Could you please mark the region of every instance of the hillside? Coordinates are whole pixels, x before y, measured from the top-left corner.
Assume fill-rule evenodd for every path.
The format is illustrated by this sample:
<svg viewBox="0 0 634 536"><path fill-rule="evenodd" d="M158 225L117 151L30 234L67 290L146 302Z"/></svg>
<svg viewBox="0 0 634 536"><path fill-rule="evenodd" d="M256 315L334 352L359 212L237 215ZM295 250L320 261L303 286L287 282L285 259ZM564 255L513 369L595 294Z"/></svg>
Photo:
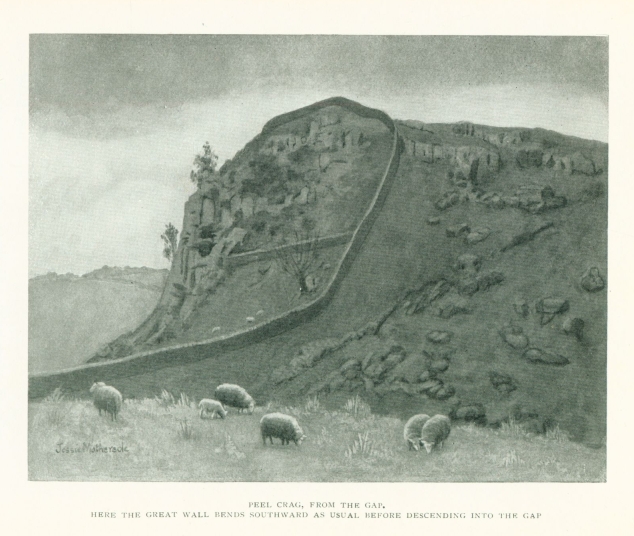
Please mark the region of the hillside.
<svg viewBox="0 0 634 536"><path fill-rule="evenodd" d="M254 256L249 262L233 264L232 248L265 248L262 235L270 232L273 215L269 210L265 227L244 221L244 197L224 205L226 224L208 256L215 264L199 264L205 209L204 185L187 203L185 225L195 248L182 240L164 298L148 321L95 357L96 362L144 351L163 348L152 367L151 355L143 360L145 369L105 368L87 370L57 381L65 388L84 390L97 369L128 397L156 396L163 389L202 398L221 382L241 383L261 404L274 399L291 403L310 394L335 405L355 394L362 394L375 412L403 418L415 412L447 412L456 422L486 424L499 428L511 420L542 434L559 424L574 440L601 447L606 433L607 145L538 129L496 128L466 123L439 125L411 122L397 122L400 153L397 173L383 191L384 200L321 313L285 331L256 337L258 324L318 297L324 286L297 295L296 282L282 272L274 257ZM344 174L322 179L347 186L322 202L322 194L311 194L310 177L297 196L288 198L288 220L275 230L283 237L266 247L282 243L290 230L310 215L321 234L349 232L360 220L388 163L390 131L379 122L356 145ZM338 111L339 122L310 118L296 128L294 121L275 121L219 172L243 185L260 177L247 175L255 154L268 154L271 135L282 136L276 160L281 167L290 144L310 140L311 129L341 125L345 134L349 111ZM325 285L347 250L341 243L319 250L316 279ZM233 346L210 343L171 348L179 343L205 341L244 329L251 322L255 338ZM314 142L320 154L338 154L350 146L340 134L334 151ZM287 166L281 188L295 188L295 164Z"/></svg>
<svg viewBox="0 0 634 536"><path fill-rule="evenodd" d="M142 322L158 302L167 274L167 270L104 267L82 276L49 274L29 279L29 372L34 373L64 369L83 363L101 346Z"/></svg>

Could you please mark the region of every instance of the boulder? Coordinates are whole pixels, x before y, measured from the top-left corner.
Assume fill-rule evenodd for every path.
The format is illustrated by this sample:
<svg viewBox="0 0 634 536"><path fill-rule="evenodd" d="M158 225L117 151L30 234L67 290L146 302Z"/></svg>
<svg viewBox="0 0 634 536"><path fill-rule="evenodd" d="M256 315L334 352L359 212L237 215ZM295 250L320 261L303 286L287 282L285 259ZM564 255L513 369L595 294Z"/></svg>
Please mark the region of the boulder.
<svg viewBox="0 0 634 536"><path fill-rule="evenodd" d="M446 235L449 237L457 237L463 234L468 234L470 231L470 226L466 223L461 223L448 227L446 230Z"/></svg>
<svg viewBox="0 0 634 536"><path fill-rule="evenodd" d="M458 193L454 192L451 192L446 194L440 198L435 202L435 208L442 211L447 209L455 205L459 202L460 198Z"/></svg>
<svg viewBox="0 0 634 536"><path fill-rule="evenodd" d="M490 229L485 227L475 228L465 237L465 242L470 245L481 242L488 238L490 234Z"/></svg>
<svg viewBox="0 0 634 536"><path fill-rule="evenodd" d="M605 289L605 283L597 267L591 267L585 272L581 278L580 283L581 287L585 290L589 292L596 292Z"/></svg>
<svg viewBox="0 0 634 536"><path fill-rule="evenodd" d="M440 222L440 218L438 217L431 217L427 219L427 223L430 225L438 225Z"/></svg>
<svg viewBox="0 0 634 536"><path fill-rule="evenodd" d="M570 156L571 166L571 172L580 174L589 175L593 175L596 173L595 166L593 161L582 154L578 152Z"/></svg>
<svg viewBox="0 0 634 536"><path fill-rule="evenodd" d="M420 388L421 392L427 392L431 391L438 392L439 389L442 388L443 384L440 380L434 379L430 379L420 384L419 388Z"/></svg>
<svg viewBox="0 0 634 536"><path fill-rule="evenodd" d="M479 291L485 291L494 286L502 283L505 278L503 273L498 271L491 271L491 272L480 274L476 277L476 281Z"/></svg>
<svg viewBox="0 0 634 536"><path fill-rule="evenodd" d="M427 389L426 392L427 395L433 398L436 398L438 394L443 388L444 387L443 383L439 380L437 380L437 384L432 387Z"/></svg>
<svg viewBox="0 0 634 536"><path fill-rule="evenodd" d="M426 339L430 342L438 344L442 344L446 343L450 341L453 335L453 333L449 331L434 330L426 334Z"/></svg>
<svg viewBox="0 0 634 536"><path fill-rule="evenodd" d="M472 405L468 406L459 407L454 413L454 418L458 420L463 420L467 422L484 422L486 418L486 414L484 408L480 406L476 405Z"/></svg>
<svg viewBox="0 0 634 536"><path fill-rule="evenodd" d="M510 346L515 349L523 349L527 347L529 343L527 336L523 334L523 330L520 326L510 325L502 328L499 333L505 342Z"/></svg>
<svg viewBox="0 0 634 536"><path fill-rule="evenodd" d="M470 296L476 293L479 289L478 281L475 276L468 276L460 279L457 284L457 289L459 294L463 295Z"/></svg>
<svg viewBox="0 0 634 536"><path fill-rule="evenodd" d="M432 379L433 375L429 370L424 370L420 375L418 379L420 383L424 383L431 379Z"/></svg>
<svg viewBox="0 0 634 536"><path fill-rule="evenodd" d="M446 371L449 367L449 361L445 359L435 359L430 363L429 367L429 371L438 373Z"/></svg>
<svg viewBox="0 0 634 536"><path fill-rule="evenodd" d="M440 298L446 294L451 290L451 285L445 280L440 280L429 290L428 299L429 303L430 303Z"/></svg>
<svg viewBox="0 0 634 536"><path fill-rule="evenodd" d="M524 352L523 357L530 362L535 363L541 363L543 364L560 366L569 364L571 362L566 357L537 348L530 348Z"/></svg>
<svg viewBox="0 0 634 536"><path fill-rule="evenodd" d="M583 337L583 332L585 325L585 323L583 319L576 317L569 317L564 320L562 327L564 333L575 336L580 341Z"/></svg>
<svg viewBox="0 0 634 536"><path fill-rule="evenodd" d="M456 296L450 296L450 298L445 300L438 308L437 313L439 317L444 319L448 319L458 314L464 314L469 312L467 301L465 298Z"/></svg>
<svg viewBox="0 0 634 536"><path fill-rule="evenodd" d="M359 378L361 374L361 363L359 359L350 359L340 368L340 372L343 377L348 380L353 380Z"/></svg>
<svg viewBox="0 0 634 536"><path fill-rule="evenodd" d="M482 262L480 257L474 254L469 253L458 256L456 265L456 269L460 271L468 273L473 274L479 271Z"/></svg>
<svg viewBox="0 0 634 536"><path fill-rule="evenodd" d="M422 373L427 370L427 359L422 355L416 354L408 357L403 361L394 367L394 368L389 374L389 378L390 382L399 381L403 381L409 383L417 383Z"/></svg>
<svg viewBox="0 0 634 536"><path fill-rule="evenodd" d="M518 298L513 304L514 311L520 316L525 318L528 317L530 311L528 303L524 299Z"/></svg>
<svg viewBox="0 0 634 536"><path fill-rule="evenodd" d="M505 202L503 198L499 194L495 193L489 193L481 198L481 202L488 207L496 209L501 209L505 207Z"/></svg>
<svg viewBox="0 0 634 536"><path fill-rule="evenodd" d="M491 371L489 375L490 382L497 391L503 394L508 394L518 388L516 383L512 377L508 375L499 373L495 371Z"/></svg>
<svg viewBox="0 0 634 536"><path fill-rule="evenodd" d="M566 312L569 308L569 302L562 298L549 297L547 298L543 298L536 303L536 312L541 314L541 325L546 325L553 319L555 315Z"/></svg>
<svg viewBox="0 0 634 536"><path fill-rule="evenodd" d="M306 186L301 189L299 195L295 198L295 202L300 205L306 205L308 202L310 190Z"/></svg>
<svg viewBox="0 0 634 536"><path fill-rule="evenodd" d="M444 385L436 392L435 397L439 400L446 400L452 397L455 393L455 389L453 386L449 385Z"/></svg>

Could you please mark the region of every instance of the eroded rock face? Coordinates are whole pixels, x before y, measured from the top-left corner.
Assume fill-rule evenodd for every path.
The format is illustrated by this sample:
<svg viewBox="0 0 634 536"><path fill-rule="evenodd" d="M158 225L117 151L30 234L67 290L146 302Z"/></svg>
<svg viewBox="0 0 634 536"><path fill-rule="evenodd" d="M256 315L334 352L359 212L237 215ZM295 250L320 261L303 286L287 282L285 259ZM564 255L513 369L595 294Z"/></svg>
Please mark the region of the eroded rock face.
<svg viewBox="0 0 634 536"><path fill-rule="evenodd" d="M530 348L524 352L523 357L530 362L535 363L539 363L549 365L562 366L570 363L569 359L565 357L555 353L537 348Z"/></svg>
<svg viewBox="0 0 634 536"><path fill-rule="evenodd" d="M465 242L470 245L481 242L487 239L492 231L486 227L473 228L470 233L469 232L465 238Z"/></svg>
<svg viewBox="0 0 634 536"><path fill-rule="evenodd" d="M583 334L585 323L583 319L576 317L568 317L563 321L562 329L566 334L574 336L579 340L583 340Z"/></svg>
<svg viewBox="0 0 634 536"><path fill-rule="evenodd" d="M512 324L508 326L505 326L499 331L500 335L505 342L510 346L515 349L522 349L526 348L529 344L529 340L527 336L523 334L523 329L519 326Z"/></svg>
<svg viewBox="0 0 634 536"><path fill-rule="evenodd" d="M581 287L588 292L596 292L605 289L605 283L603 278L600 274L598 267L591 267L585 272L581 278L580 283Z"/></svg>
<svg viewBox="0 0 634 536"><path fill-rule="evenodd" d="M541 324L544 325L548 324L556 315L566 312L569 308L569 302L562 298L554 297L542 298L537 302L535 308L537 313L541 315Z"/></svg>
<svg viewBox="0 0 634 536"><path fill-rule="evenodd" d="M426 339L430 342L438 344L443 344L449 342L453 336L453 333L448 331L440 331L436 330L430 332L426 335Z"/></svg>

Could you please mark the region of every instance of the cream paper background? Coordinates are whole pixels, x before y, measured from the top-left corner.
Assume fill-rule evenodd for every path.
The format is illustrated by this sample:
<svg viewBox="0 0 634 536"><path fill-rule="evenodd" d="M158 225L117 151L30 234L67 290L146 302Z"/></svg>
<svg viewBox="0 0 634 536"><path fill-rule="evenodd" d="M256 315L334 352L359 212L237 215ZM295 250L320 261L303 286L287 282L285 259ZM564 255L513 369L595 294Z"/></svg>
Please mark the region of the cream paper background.
<svg viewBox="0 0 634 536"><path fill-rule="evenodd" d="M632 504L632 410L631 379L633 375L631 246L634 236L631 207L633 135L633 9L629 1L459 1L431 2L324 0L317 2L234 1L230 2L124 1L35 1L1 0L0 11L0 300L0 519L3 534L170 534L271 533L334 534L358 533L377 534L428 530L453 534L634 534L634 508ZM28 33L252 33L546 35L609 35L610 44L610 209L609 232L608 457L607 484L320 484L88 483L27 482L27 251L28 235ZM519 520L416 520L322 520L120 519L121 511L246 511L248 501L316 501L383 502L386 512L518 512ZM117 519L91 519L90 511L118 512ZM541 512L541 520L523 520L522 513Z"/></svg>

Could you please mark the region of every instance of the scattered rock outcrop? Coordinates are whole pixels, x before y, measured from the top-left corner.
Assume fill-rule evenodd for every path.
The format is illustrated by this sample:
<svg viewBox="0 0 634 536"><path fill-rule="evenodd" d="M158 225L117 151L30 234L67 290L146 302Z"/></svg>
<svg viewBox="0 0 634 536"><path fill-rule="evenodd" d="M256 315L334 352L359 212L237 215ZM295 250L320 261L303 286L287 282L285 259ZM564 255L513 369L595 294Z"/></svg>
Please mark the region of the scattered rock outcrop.
<svg viewBox="0 0 634 536"><path fill-rule="evenodd" d="M563 332L567 334L567 335L571 335L577 338L577 340L582 340L585 326L585 323L583 319L576 317L569 317L564 320L562 327Z"/></svg>
<svg viewBox="0 0 634 536"><path fill-rule="evenodd" d="M502 394L507 395L517 389L517 385L515 381L511 376L504 374L499 373L495 371L490 371L489 376L490 382L497 391Z"/></svg>
<svg viewBox="0 0 634 536"><path fill-rule="evenodd" d="M547 325L557 314L561 314L569 310L569 302L563 298L551 297L547 298L543 298L536 303L535 308L537 313L541 315L540 321L541 325Z"/></svg>
<svg viewBox="0 0 634 536"><path fill-rule="evenodd" d="M560 366L566 365L570 363L569 359L553 352L547 351L537 348L529 348L523 353L523 357L529 362Z"/></svg>
<svg viewBox="0 0 634 536"><path fill-rule="evenodd" d="M449 331L443 331L435 330L427 333L426 338L428 341L437 344L444 344L450 342L451 338L453 337L453 333Z"/></svg>
<svg viewBox="0 0 634 536"><path fill-rule="evenodd" d="M510 346L515 349L523 349L529 346L529 340L527 336L523 333L523 327L511 324L500 329L499 333L503 340Z"/></svg>
<svg viewBox="0 0 634 536"><path fill-rule="evenodd" d="M595 292L605 289L605 283L603 278L600 274L599 268L595 267L591 267L585 272L581 278L580 283L581 287L588 292Z"/></svg>

